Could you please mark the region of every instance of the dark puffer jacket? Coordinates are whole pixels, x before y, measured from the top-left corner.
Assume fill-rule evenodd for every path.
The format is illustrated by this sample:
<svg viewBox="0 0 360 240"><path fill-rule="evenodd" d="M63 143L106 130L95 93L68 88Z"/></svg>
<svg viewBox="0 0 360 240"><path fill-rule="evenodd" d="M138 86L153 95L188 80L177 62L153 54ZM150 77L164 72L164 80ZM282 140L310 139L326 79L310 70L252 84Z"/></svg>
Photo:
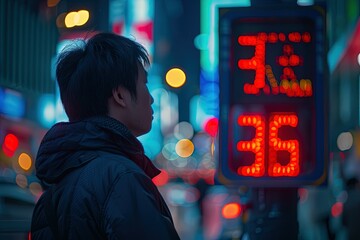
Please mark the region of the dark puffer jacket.
<svg viewBox="0 0 360 240"><path fill-rule="evenodd" d="M123 124L109 117L96 117L81 122L56 124L46 135L41 143L36 161L37 176L47 188L39 200L34 210L31 229L33 240L42 239L166 239L179 239L168 208L154 183L150 180L160 172L144 154L142 145L129 131Z"/></svg>

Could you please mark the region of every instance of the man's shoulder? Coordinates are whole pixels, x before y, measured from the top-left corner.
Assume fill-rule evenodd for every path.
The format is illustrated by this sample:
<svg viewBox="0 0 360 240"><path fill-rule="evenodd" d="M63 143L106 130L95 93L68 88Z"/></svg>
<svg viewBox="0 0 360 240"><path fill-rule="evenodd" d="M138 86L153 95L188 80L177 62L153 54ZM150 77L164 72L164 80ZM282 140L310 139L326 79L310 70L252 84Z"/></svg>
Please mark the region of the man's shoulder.
<svg viewBox="0 0 360 240"><path fill-rule="evenodd" d="M82 194L82 190L81 192L80 189L85 189L85 193L89 191L95 191L97 196L107 196L110 190L112 185L125 177L130 177L137 178L145 174L132 160L125 156L117 154L98 152L94 158L85 165L80 168L76 171L69 175L69 178L63 183L66 184L73 183L78 189L78 194Z"/></svg>
<svg viewBox="0 0 360 240"><path fill-rule="evenodd" d="M111 174L112 175L116 175L116 176L128 173L137 173L144 174L143 170L135 163L125 155L111 153L105 152L97 152L97 156L89 163L88 167L93 168L99 173L102 173L107 175Z"/></svg>

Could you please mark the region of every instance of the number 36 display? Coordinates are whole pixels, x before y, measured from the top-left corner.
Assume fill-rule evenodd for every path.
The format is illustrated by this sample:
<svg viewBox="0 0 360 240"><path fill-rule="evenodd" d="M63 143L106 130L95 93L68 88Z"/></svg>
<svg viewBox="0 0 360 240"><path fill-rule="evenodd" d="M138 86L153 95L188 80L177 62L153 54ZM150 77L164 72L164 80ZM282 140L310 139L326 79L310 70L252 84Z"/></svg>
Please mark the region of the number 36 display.
<svg viewBox="0 0 360 240"><path fill-rule="evenodd" d="M220 95L220 117L218 145L218 178L221 182L266 187L296 187L313 184L324 184L326 179L328 155L327 142L327 103L327 76L325 26L325 14L322 8L314 7L280 8L219 8L219 73Z"/></svg>

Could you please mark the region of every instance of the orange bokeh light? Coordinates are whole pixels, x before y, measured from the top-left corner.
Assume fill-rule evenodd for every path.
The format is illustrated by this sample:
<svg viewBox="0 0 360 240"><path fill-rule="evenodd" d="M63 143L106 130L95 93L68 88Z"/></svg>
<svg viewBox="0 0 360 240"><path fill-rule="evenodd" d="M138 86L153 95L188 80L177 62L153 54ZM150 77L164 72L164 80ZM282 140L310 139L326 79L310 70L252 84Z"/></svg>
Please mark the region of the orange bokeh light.
<svg viewBox="0 0 360 240"><path fill-rule="evenodd" d="M239 217L241 213L241 207L239 203L235 203L233 202L231 203L227 203L227 204L223 206L222 211L222 216L226 219L233 219Z"/></svg>
<svg viewBox="0 0 360 240"><path fill-rule="evenodd" d="M30 169L32 165L32 161L31 157L27 154L25 153L21 153L19 157L18 158L18 163L21 168L26 171Z"/></svg>

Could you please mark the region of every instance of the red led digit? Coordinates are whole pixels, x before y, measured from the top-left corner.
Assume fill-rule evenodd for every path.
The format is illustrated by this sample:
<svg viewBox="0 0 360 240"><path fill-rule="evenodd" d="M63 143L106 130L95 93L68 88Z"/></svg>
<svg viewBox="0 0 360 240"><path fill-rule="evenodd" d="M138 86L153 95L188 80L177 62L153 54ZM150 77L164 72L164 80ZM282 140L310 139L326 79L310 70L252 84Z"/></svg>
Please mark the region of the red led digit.
<svg viewBox="0 0 360 240"><path fill-rule="evenodd" d="M275 114L270 118L269 129L269 157L268 174L275 177L282 176L289 176L293 177L299 175L299 144L298 140L281 140L278 136L278 129L283 126L287 126L296 127L298 123L298 119L297 115L293 114ZM290 159L288 164L284 165L280 164L277 160L277 151L288 151L290 155Z"/></svg>
<svg viewBox="0 0 360 240"><path fill-rule="evenodd" d="M237 144L237 150L241 152L242 151L249 151L255 153L255 159L253 164L249 166L240 166L237 171L239 175L245 176L249 176L260 177L264 175L265 169L265 158L264 154L265 144L265 123L263 119L260 115L243 115L238 117L238 124L241 126L253 126L255 129L255 137L250 141L239 141Z"/></svg>
<svg viewBox="0 0 360 240"><path fill-rule="evenodd" d="M239 44L245 46L255 46L255 52L254 56L250 59L240 59L238 62L238 67L241 69L251 69L255 70L255 75L254 84L248 83L244 84L244 92L248 94L257 94L260 88L263 88L265 85L265 50L266 34L260 34L257 36L239 36L238 41Z"/></svg>

